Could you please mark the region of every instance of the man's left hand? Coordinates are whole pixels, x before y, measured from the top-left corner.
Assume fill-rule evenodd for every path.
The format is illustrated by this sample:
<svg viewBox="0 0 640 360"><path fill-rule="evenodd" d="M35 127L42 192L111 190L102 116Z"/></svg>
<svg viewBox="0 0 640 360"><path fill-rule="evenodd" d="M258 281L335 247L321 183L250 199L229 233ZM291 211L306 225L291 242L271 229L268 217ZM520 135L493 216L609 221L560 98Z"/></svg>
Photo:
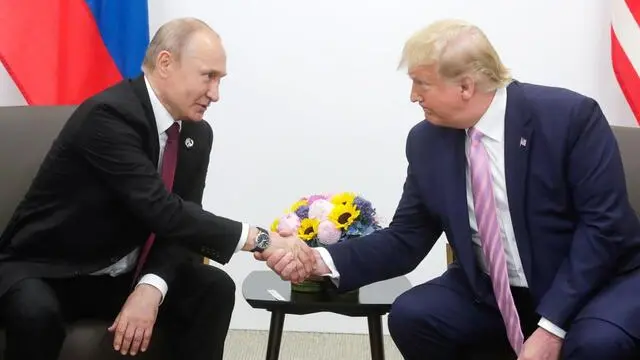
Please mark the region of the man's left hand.
<svg viewBox="0 0 640 360"><path fill-rule="evenodd" d="M135 355L140 351L145 352L149 345L153 329L157 316L162 294L160 291L151 285L145 284L140 284L136 288L130 295L121 310L114 322L108 329L111 333L115 331L113 346L116 351L120 351L123 356L128 354Z"/></svg>
<svg viewBox="0 0 640 360"><path fill-rule="evenodd" d="M561 347L562 349L563 340L542 328L538 328L525 342L520 354L517 360L558 360L560 355Z"/></svg>

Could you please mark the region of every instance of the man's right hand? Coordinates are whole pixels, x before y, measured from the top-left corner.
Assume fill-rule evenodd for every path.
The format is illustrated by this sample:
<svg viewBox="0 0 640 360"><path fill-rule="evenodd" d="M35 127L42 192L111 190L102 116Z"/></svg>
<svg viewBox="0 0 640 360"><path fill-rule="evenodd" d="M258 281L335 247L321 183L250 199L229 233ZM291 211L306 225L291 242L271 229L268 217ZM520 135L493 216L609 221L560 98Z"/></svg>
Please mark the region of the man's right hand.
<svg viewBox="0 0 640 360"><path fill-rule="evenodd" d="M310 276L316 265L316 258L312 250L306 243L295 236L283 237L275 233L271 233L270 246L261 254L267 259L273 256L275 252L282 253L283 250L285 255L287 255L287 263L278 274L291 281L297 283L304 281L309 276Z"/></svg>
<svg viewBox="0 0 640 360"><path fill-rule="evenodd" d="M267 265L283 279L296 283L301 282L310 276L322 276L330 273L331 272L329 268L324 262L318 250L310 248L306 246L311 252L315 265L311 271L305 276L300 276L300 273L295 271L295 267L297 262L293 254L282 249L277 249L267 254L264 253L260 254L256 253L254 255L257 260L266 261Z"/></svg>

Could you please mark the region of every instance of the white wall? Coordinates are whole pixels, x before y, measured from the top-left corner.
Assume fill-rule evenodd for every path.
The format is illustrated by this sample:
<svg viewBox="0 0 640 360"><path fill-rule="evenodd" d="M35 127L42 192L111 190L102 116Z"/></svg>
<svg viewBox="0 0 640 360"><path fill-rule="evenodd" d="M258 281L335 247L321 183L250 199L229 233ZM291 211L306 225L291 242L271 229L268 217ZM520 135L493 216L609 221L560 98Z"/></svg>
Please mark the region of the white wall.
<svg viewBox="0 0 640 360"><path fill-rule="evenodd" d="M221 101L206 114L217 132L205 197L205 207L217 214L265 226L297 197L310 192L351 190L360 192L372 200L385 218L390 219L400 196L405 171L404 142L408 129L421 119L421 111L409 101L409 80L396 66L403 43L411 33L434 20L445 17L459 17L476 23L484 29L518 80L568 87L598 99L611 124L637 126L613 76L609 54L609 1L501 0L470 1L466 0L389 0L308 2L293 0L220 0L215 2L191 0L149 0L151 32L170 18L195 15L208 22L222 35L227 48L229 77L223 81ZM269 318L266 312L252 309L244 302L239 288L249 271L266 268L242 252L224 267L238 283L236 308L232 321L232 328L267 329ZM301 317L289 316L284 324L287 330L342 332L365 332L365 321L328 314ZM439 275L445 268L444 244L442 239L421 265L408 276L415 285ZM0 106L24 102L6 75L0 72Z"/></svg>

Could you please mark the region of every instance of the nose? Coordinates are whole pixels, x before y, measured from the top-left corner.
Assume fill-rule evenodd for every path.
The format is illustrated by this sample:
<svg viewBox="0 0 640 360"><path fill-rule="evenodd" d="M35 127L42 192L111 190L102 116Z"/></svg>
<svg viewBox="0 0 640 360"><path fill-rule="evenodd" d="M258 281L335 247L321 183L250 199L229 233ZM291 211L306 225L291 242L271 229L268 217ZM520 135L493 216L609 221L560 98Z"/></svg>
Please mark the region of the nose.
<svg viewBox="0 0 640 360"><path fill-rule="evenodd" d="M209 85L209 87L207 91L207 97L209 98L211 102L217 102L219 99L219 81L211 81Z"/></svg>
<svg viewBox="0 0 640 360"><path fill-rule="evenodd" d="M415 89L415 85L412 85L411 91L410 94L410 99L412 103L418 102L422 100Z"/></svg>

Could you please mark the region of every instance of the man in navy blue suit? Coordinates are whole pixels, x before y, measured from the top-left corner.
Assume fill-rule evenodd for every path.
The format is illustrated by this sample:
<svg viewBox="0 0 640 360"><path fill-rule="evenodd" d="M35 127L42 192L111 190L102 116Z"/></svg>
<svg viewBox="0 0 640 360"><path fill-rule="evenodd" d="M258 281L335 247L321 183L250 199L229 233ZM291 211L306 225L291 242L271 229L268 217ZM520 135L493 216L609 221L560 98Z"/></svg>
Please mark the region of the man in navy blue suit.
<svg viewBox="0 0 640 360"><path fill-rule="evenodd" d="M423 107L426 119L413 127L408 136L406 150L408 169L402 196L390 226L361 239L316 249L316 275L331 277L341 292L411 272L424 258L444 231L458 258L442 276L416 286L396 299L389 315L389 330L405 359L449 360L461 357L461 349L478 348L485 344L509 349L520 359L636 359L640 335L640 223L627 198L625 179L616 141L606 119L595 100L568 90L523 83L513 80L485 35L475 26L459 21L449 20L435 22L410 38L403 49L403 62L412 80L411 100ZM290 256L276 251L269 259L256 254L285 279L299 280Z"/></svg>

